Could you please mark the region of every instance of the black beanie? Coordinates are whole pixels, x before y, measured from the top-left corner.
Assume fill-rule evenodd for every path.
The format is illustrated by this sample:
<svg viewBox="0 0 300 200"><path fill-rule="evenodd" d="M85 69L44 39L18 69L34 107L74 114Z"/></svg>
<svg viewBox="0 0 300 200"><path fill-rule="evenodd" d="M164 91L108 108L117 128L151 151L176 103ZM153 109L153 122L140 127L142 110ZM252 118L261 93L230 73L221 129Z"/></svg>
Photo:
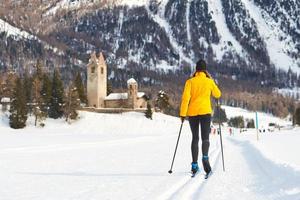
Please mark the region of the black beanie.
<svg viewBox="0 0 300 200"><path fill-rule="evenodd" d="M196 71L205 71L207 69L206 66L206 62L204 60L200 59L196 64Z"/></svg>

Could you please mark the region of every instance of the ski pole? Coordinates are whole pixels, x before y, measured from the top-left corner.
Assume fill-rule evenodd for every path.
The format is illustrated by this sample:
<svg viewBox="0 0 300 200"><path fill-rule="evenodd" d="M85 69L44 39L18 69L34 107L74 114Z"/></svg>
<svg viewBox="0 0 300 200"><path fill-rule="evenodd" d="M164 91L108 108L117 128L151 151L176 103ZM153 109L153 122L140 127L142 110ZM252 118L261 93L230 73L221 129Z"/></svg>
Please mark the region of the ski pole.
<svg viewBox="0 0 300 200"><path fill-rule="evenodd" d="M183 120L180 127L180 129L177 141L174 154L171 166L171 169L167 172L171 174L172 172L173 165L174 163L175 157L177 150L178 145L181 133L183 125L183 121L184 122Z"/></svg>
<svg viewBox="0 0 300 200"><path fill-rule="evenodd" d="M223 147L222 140L221 125L221 106L219 102L219 100L217 100L217 106L219 109L218 118L219 118L218 122L219 120L219 127L220 133L219 131L220 138L221 148L222 156L223 170L224 172L225 170L224 158Z"/></svg>

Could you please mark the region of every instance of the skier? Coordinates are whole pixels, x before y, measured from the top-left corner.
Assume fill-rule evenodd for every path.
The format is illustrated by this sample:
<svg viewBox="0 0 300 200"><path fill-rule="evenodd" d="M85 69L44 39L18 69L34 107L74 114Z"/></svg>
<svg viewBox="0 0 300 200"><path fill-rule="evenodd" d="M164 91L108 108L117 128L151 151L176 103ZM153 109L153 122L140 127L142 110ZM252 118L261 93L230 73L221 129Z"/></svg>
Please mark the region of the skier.
<svg viewBox="0 0 300 200"><path fill-rule="evenodd" d="M199 60L196 65L196 71L192 77L186 81L182 98L181 106L180 111L180 117L183 122L187 116L192 134L192 142L191 146L192 158L191 169L193 176L199 171L198 160L198 154L199 132L199 123L201 126L202 152L202 162L204 170L206 173L206 178L211 172L211 167L209 161L208 153L209 149L209 135L211 131L210 127L211 121L212 106L211 105L211 95L216 98L221 98L221 92L216 84L207 71L206 62L203 60Z"/></svg>

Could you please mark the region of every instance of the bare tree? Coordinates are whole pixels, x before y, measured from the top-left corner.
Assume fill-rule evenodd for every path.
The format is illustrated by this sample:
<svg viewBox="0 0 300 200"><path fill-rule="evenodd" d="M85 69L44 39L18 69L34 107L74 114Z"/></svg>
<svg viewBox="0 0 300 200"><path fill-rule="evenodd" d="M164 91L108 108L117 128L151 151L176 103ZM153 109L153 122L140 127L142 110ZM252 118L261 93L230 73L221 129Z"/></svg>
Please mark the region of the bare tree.
<svg viewBox="0 0 300 200"><path fill-rule="evenodd" d="M80 101L77 89L73 84L69 86L67 92L66 99L64 107L64 113L66 120L66 122L70 122L68 121L73 120L77 119L78 115L77 109L80 107Z"/></svg>
<svg viewBox="0 0 300 200"><path fill-rule="evenodd" d="M32 100L33 108L33 113L35 117L35 126L37 126L38 121L42 127L43 126L45 125L41 122L45 119L46 116L46 114L42 109L43 103L43 98L41 94L42 85L41 81L38 77L34 77L36 78L33 81L33 102Z"/></svg>

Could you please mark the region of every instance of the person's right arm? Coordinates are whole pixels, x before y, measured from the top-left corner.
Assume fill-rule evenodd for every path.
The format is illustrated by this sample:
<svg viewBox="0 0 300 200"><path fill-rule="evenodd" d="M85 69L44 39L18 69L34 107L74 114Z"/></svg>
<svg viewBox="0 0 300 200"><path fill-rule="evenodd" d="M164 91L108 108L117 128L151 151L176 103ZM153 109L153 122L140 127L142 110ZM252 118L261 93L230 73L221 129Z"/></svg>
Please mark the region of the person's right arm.
<svg viewBox="0 0 300 200"><path fill-rule="evenodd" d="M191 84L190 80L187 80L185 86L184 91L182 97L181 105L180 110L180 117L185 117L187 116L187 112L190 99L191 95Z"/></svg>

